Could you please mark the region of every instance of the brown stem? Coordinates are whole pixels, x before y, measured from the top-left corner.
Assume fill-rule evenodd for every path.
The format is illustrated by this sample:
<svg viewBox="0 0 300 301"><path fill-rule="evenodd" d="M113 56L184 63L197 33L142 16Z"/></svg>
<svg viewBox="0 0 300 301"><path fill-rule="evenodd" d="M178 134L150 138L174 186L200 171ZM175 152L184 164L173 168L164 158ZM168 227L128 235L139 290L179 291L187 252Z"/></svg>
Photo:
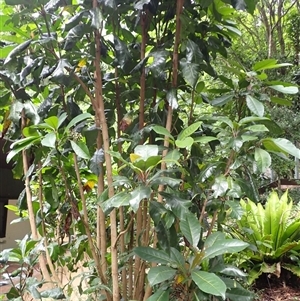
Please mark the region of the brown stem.
<svg viewBox="0 0 300 301"><path fill-rule="evenodd" d="M218 210L215 210L213 216L211 223L211 224L207 233L207 237L211 234L214 226L217 219L218 214Z"/></svg>
<svg viewBox="0 0 300 301"><path fill-rule="evenodd" d="M27 152L25 148L22 151L23 171L25 178L25 185L26 197L28 213L31 231L32 233L32 239L34 240L38 240L39 238L36 224L34 211L32 201L32 195L30 187L30 179L28 175L27 174L29 168ZM42 253L39 256L39 263L42 273L43 277L47 280L50 280L50 276L47 269L45 259ZM27 119L25 115L25 110L23 109L21 113L21 126L22 130L25 128Z"/></svg>
<svg viewBox="0 0 300 301"><path fill-rule="evenodd" d="M97 208L97 247L100 252L101 267L105 278L106 280L105 272L106 274L107 268L107 263L105 255L106 255L107 249L106 228L106 222L105 224L106 219L105 215L101 207L99 205ZM104 190L104 177L103 172L100 172L99 176L98 177L98 190L97 192L99 197ZM103 145L101 132L99 130L97 138L97 150L101 149ZM96 127L100 129L100 125L99 122L96 122ZM103 171L103 163L100 163L100 170Z"/></svg>
<svg viewBox="0 0 300 301"><path fill-rule="evenodd" d="M94 106L96 117L99 121L100 128L102 129L102 134L104 154L105 158L107 180L108 190L108 194L110 198L114 195L113 177L111 157L109 153L110 145L110 140L108 131L108 127L105 115L105 108L103 99L102 86L101 61L101 34L99 30L95 30L94 34L95 38L95 45L96 49L95 60L95 93L95 99L96 101ZM113 301L119 301L119 289L118 266L118 255L116 246L117 234L117 217L116 208L110 213L111 239L111 263L112 283ZM99 1L95 0L93 2L93 7L97 7Z"/></svg>
<svg viewBox="0 0 300 301"><path fill-rule="evenodd" d="M45 249L46 259L51 272L54 279L59 286L62 287L62 284L56 273L55 268L51 259L48 248L47 235L47 234L44 215L43 208L43 192L42 171L42 166L41 162L38 163L39 173L39 194L38 192L39 198L40 210L41 222L42 234L44 239L43 241ZM45 277L46 281L51 281L51 278L47 269L45 271L47 277ZM43 273L44 275L44 270Z"/></svg>
<svg viewBox="0 0 300 301"><path fill-rule="evenodd" d="M172 67L172 87L176 89L177 88L178 72L178 68L179 62L178 53L180 41L181 33L181 19L180 19L183 9L184 0L177 0L176 13L176 28L174 45ZM172 106L168 103L168 108L166 125L166 129L170 132L171 132L172 122L173 110ZM164 145L165 149L163 152L163 157L167 155L168 151L169 143L169 137L165 135L164 141ZM161 170L166 170L166 162L162 162L161 165ZM158 191L163 191L164 187L163 185L159 185ZM162 203L162 197L159 193L158 197L158 201Z"/></svg>
<svg viewBox="0 0 300 301"><path fill-rule="evenodd" d="M82 184L80 174L79 168L78 166L77 155L74 153L73 155L75 171L77 179L77 184L79 188L80 196L82 204L83 213L83 217L82 219L88 239L89 244L93 259L94 259L96 265L97 271L101 280L104 284L106 284L106 280L104 276L102 271L100 262L95 250L95 247L93 241L92 235L90 230L89 223L87 207L86 201Z"/></svg>

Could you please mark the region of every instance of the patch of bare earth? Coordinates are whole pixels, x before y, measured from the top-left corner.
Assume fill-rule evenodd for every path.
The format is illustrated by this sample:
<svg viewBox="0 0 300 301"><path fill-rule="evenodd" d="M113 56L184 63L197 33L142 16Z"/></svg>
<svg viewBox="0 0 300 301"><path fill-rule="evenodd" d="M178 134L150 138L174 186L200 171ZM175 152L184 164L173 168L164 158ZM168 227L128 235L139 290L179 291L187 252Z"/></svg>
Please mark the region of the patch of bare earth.
<svg viewBox="0 0 300 301"><path fill-rule="evenodd" d="M279 278L273 275L269 275L265 274L261 275L255 284L254 288L257 294L257 301L300 301L300 278L296 276L290 272L283 269L281 275Z"/></svg>

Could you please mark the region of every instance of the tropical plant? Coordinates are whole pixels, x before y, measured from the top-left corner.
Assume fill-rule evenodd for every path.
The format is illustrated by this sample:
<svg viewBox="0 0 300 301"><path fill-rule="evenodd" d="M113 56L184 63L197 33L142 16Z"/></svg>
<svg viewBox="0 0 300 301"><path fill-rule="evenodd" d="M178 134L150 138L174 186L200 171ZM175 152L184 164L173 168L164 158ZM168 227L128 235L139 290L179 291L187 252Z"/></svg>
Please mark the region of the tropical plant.
<svg viewBox="0 0 300 301"><path fill-rule="evenodd" d="M300 215L299 211L294 211L292 200L288 196L287 190L279 199L277 192L273 191L270 194L264 206L260 203L256 204L249 199L240 201L243 212L242 216L237 222L238 227L233 232L235 236L249 243L250 247L246 250L245 255L247 262L244 266L249 273L249 282L251 283L259 277L263 273L273 274L280 277L282 267L289 270L299 276L299 266L290 264L290 258L291 252L299 250L300 236Z"/></svg>
<svg viewBox="0 0 300 301"><path fill-rule="evenodd" d="M25 181L25 189L19 198L19 208L28 212L33 241L41 241L43 247L38 257L44 280L64 290L65 295L71 298L72 285L63 284L56 273L60 267L73 274L79 263L89 268L89 275L83 276L89 286L82 294L87 294L89 299L124 300L147 300L153 294L162 294L167 301L167 290L180 284L192 291L188 298L197 298L194 292L204 292L207 298L226 296L234 286L233 278L219 278L224 271L219 266L224 250L216 256L207 256L203 244L210 250L216 248L217 242L209 244L211 238L218 237L226 244L238 242L214 232L224 220L226 199L240 198L245 195L259 201L251 166L257 165L257 175L271 164L269 152L300 157L299 150L284 137L278 138L279 127L266 114L265 106L290 103L282 96L297 93L297 87L289 83L268 80L268 70L290 66L272 59L256 62L250 70L228 60L227 49L233 40L240 36L232 15L238 7L254 13L256 1L244 0L172 1L143 0L137 1L107 1L7 0L1 7L0 27L2 40L0 76L1 80L0 117L2 134L13 143L7 158L15 163L14 174ZM167 283L155 283L147 271L154 262L146 262L139 250L153 250L166 257L159 268L172 267L174 262L171 255L174 251L179 258ZM196 278L203 273L216 280L220 289L210 291ZM226 76L219 70L213 68L213 61L221 55L226 63ZM202 226L207 232L207 238L203 236ZM210 258L193 259L203 255ZM241 250L232 248L230 252Z"/></svg>

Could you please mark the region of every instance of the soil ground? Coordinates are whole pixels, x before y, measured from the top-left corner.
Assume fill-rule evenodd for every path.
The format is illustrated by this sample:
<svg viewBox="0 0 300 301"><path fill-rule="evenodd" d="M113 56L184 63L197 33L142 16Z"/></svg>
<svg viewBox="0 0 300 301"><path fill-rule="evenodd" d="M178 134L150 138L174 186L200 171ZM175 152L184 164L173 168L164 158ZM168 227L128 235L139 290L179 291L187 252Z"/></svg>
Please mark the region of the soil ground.
<svg viewBox="0 0 300 301"><path fill-rule="evenodd" d="M283 270L280 278L278 278L274 275L270 277L270 275L264 274L258 279L255 285L255 289L257 293L257 301L300 301L300 278L290 273L289 271Z"/></svg>

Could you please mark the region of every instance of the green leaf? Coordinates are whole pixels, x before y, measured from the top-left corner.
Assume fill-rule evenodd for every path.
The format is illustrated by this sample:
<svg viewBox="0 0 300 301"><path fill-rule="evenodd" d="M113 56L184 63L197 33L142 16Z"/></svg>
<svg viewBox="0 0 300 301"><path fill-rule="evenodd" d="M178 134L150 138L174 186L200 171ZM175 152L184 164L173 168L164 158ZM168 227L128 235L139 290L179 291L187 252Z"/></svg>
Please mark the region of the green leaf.
<svg viewBox="0 0 300 301"><path fill-rule="evenodd" d="M56 116L52 116L48 118L43 121L50 126L53 130L56 130L58 127L58 119Z"/></svg>
<svg viewBox="0 0 300 301"><path fill-rule="evenodd" d="M198 63L194 63L188 62L185 58L180 60L180 65L183 76L187 84L194 88L197 82L199 77L199 73L200 67Z"/></svg>
<svg viewBox="0 0 300 301"><path fill-rule="evenodd" d="M188 39L186 45L186 56L187 62L192 63L194 63L199 64L203 59L203 55L200 50L198 45L194 42L192 40Z"/></svg>
<svg viewBox="0 0 300 301"><path fill-rule="evenodd" d="M114 46L116 54L116 57L121 68L124 69L126 65L131 59L131 55L125 43L122 41L116 36L114 38Z"/></svg>
<svg viewBox="0 0 300 301"><path fill-rule="evenodd" d="M266 151L260 148L255 148L255 159L260 172L263 173L264 173L266 169L270 167L271 163L271 158L270 154Z"/></svg>
<svg viewBox="0 0 300 301"><path fill-rule="evenodd" d="M154 125L150 127L152 130L158 134L169 137L173 140L174 140L173 136L170 133L166 128L159 125Z"/></svg>
<svg viewBox="0 0 300 301"><path fill-rule="evenodd" d="M150 247L136 247L135 249L134 247L133 253L141 258L146 261L151 262L163 264L167 264L166 265L174 263L170 257L166 252L160 250L154 249Z"/></svg>
<svg viewBox="0 0 300 301"><path fill-rule="evenodd" d="M77 156L84 159L88 159L88 161L91 157L88 148L86 144L80 141L79 140L78 144L73 141L70 141L73 150Z"/></svg>
<svg viewBox="0 0 300 301"><path fill-rule="evenodd" d="M298 91L298 87L294 86L290 86L276 85L272 85L274 86L269 86L269 88L273 88L272 89L285 94L297 94L299 90Z"/></svg>
<svg viewBox="0 0 300 301"><path fill-rule="evenodd" d="M41 144L44 146L52 148L56 148L56 134L53 132L49 132L51 133L46 134L42 140L41 139Z"/></svg>
<svg viewBox="0 0 300 301"><path fill-rule="evenodd" d="M178 108L177 93L176 89L170 89L167 93L166 97L169 105L171 106L173 110Z"/></svg>
<svg viewBox="0 0 300 301"><path fill-rule="evenodd" d="M201 143L208 143L212 141L218 140L218 138L211 136L200 136L202 137L198 137L194 138L194 142Z"/></svg>
<svg viewBox="0 0 300 301"><path fill-rule="evenodd" d="M166 162L167 167L171 166L177 163L181 156L181 153L176 149L169 151L165 157L163 157L162 161L165 162Z"/></svg>
<svg viewBox="0 0 300 301"><path fill-rule="evenodd" d="M281 98L275 96L271 96L270 98L273 103L281 105L290 106L292 105L292 102L289 100Z"/></svg>
<svg viewBox="0 0 300 301"><path fill-rule="evenodd" d="M41 297L44 298L48 298L56 300L61 300L66 298L62 289L60 288L54 288L52 289L48 289L41 292Z"/></svg>
<svg viewBox="0 0 300 301"><path fill-rule="evenodd" d="M100 205L105 213L107 214L110 210L112 208L118 208L122 206L128 206L131 199L131 194L125 191L123 191L119 193L110 198L104 202L102 203L100 203Z"/></svg>
<svg viewBox="0 0 300 301"><path fill-rule="evenodd" d="M168 291L161 290L157 290L159 291L156 291L153 295L148 298L147 297L147 301L168 301L170 300L169 295L169 291L167 290Z"/></svg>
<svg viewBox="0 0 300 301"><path fill-rule="evenodd" d="M264 105L259 101L250 95L249 94L246 96L246 100L247 106L251 112L255 114L260 117L263 117L264 113Z"/></svg>
<svg viewBox="0 0 300 301"><path fill-rule="evenodd" d="M191 275L193 280L200 290L208 294L216 296L221 296L224 300L227 287L226 286L224 282L217 276L215 274L202 271L192 271Z"/></svg>
<svg viewBox="0 0 300 301"><path fill-rule="evenodd" d="M158 146L153 144L148 144L144 145L140 145L136 146L134 150L134 154L139 155L140 157L138 160L140 159L145 160L149 159L150 157L154 157L158 155Z"/></svg>
<svg viewBox="0 0 300 301"><path fill-rule="evenodd" d="M182 233L191 245L196 248L199 242L202 228L197 218L193 214L189 214L185 216L185 219L181 220L179 225L182 232Z"/></svg>
<svg viewBox="0 0 300 301"><path fill-rule="evenodd" d="M84 24L80 23L79 24L70 29L70 31L68 31L68 33L65 39L65 42L63 48L64 50L69 51L73 49L76 45L77 41L78 41L81 39L85 32L85 28Z"/></svg>
<svg viewBox="0 0 300 301"><path fill-rule="evenodd" d="M182 140L188 137L189 137L195 132L199 129L202 123L202 121L197 121L199 122L196 122L192 124L180 132L178 136L178 140Z"/></svg>
<svg viewBox="0 0 300 301"><path fill-rule="evenodd" d="M149 271L147 277L150 285L153 286L160 283L170 279L173 278L176 273L176 270L170 267L166 266L159 266L157 267L151 267Z"/></svg>
<svg viewBox="0 0 300 301"><path fill-rule="evenodd" d="M173 188L176 187L178 187L182 182L182 180L180 179L174 178L163 176L158 176L160 177L155 177L151 180L149 182L150 185L167 185Z"/></svg>
<svg viewBox="0 0 300 301"><path fill-rule="evenodd" d="M210 246L205 248L205 253L203 259L210 259L215 257L221 255L229 253L235 253L239 252L243 250L249 246L249 244L240 240L236 239L226 239L222 238L217 240ZM206 242L205 245L207 244Z"/></svg>
<svg viewBox="0 0 300 301"><path fill-rule="evenodd" d="M4 62L4 66L5 65L10 62L10 61L16 57L30 46L32 40L27 40L29 41L26 41L16 47L9 53Z"/></svg>
<svg viewBox="0 0 300 301"><path fill-rule="evenodd" d="M189 211L189 207L191 206L191 201L189 200L183 199L179 197L174 194L172 194L164 192L159 192L166 200L167 204L171 207L172 212L180 219L184 219L186 215Z"/></svg>
<svg viewBox="0 0 300 301"><path fill-rule="evenodd" d="M229 188L227 180L225 176L222 175L215 178L215 182L212 186L212 188L214 191L214 197L217 198L220 196L224 196Z"/></svg>
<svg viewBox="0 0 300 301"><path fill-rule="evenodd" d="M253 132L268 132L269 130L265 125L261 124L256 124L258 125L251 125L245 128L245 130Z"/></svg>
<svg viewBox="0 0 300 301"><path fill-rule="evenodd" d="M259 71L271 68L276 65L277 61L276 59L267 59L256 63L255 64L252 69L255 71Z"/></svg>
<svg viewBox="0 0 300 301"><path fill-rule="evenodd" d="M179 148L187 148L191 146L192 146L193 142L194 144L194 139L191 137L186 137L181 140L177 139L175 142L176 146Z"/></svg>
<svg viewBox="0 0 300 301"><path fill-rule="evenodd" d="M65 132L66 132L72 127L76 124L84 120L91 118L93 116L89 113L83 113L79 115L72 119L67 126L66 125Z"/></svg>
<svg viewBox="0 0 300 301"><path fill-rule="evenodd" d="M167 59L169 54L167 51L163 50L156 50L158 51L154 51L149 54L149 57L153 57L153 61L148 67L156 78L161 78L165 71L165 67Z"/></svg>
<svg viewBox="0 0 300 301"><path fill-rule="evenodd" d="M100 9L98 8L100 7L96 7L92 9L91 8L90 12L92 16L92 18L91 27L97 30L101 28L103 20L103 17Z"/></svg>
<svg viewBox="0 0 300 301"><path fill-rule="evenodd" d="M262 140L262 142L265 148L268 150L276 152L280 152L287 153L297 158L300 158L300 151L293 143L288 140L284 138L266 138Z"/></svg>
<svg viewBox="0 0 300 301"><path fill-rule="evenodd" d="M139 0L135 2L134 7L134 8L138 10L142 10L144 6L144 5L148 4L151 0Z"/></svg>
<svg viewBox="0 0 300 301"><path fill-rule="evenodd" d="M136 189L131 192L130 191L131 198L129 202L130 205L134 212L137 212L141 200L150 198L151 190L149 187L140 185Z"/></svg>
<svg viewBox="0 0 300 301"><path fill-rule="evenodd" d="M232 94L226 94L222 96L214 99L211 101L211 105L214 106L222 106L226 104L233 99L234 95Z"/></svg>

